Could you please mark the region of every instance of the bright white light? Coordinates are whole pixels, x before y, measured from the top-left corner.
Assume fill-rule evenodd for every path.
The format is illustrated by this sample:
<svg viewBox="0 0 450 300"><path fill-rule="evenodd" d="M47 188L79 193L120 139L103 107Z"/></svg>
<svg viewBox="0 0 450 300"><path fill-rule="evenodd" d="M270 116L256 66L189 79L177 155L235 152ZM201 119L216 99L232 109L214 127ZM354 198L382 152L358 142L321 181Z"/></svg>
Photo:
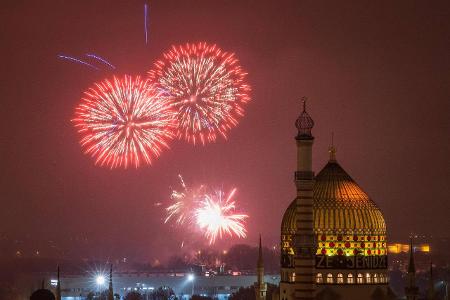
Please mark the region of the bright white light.
<svg viewBox="0 0 450 300"><path fill-rule="evenodd" d="M99 275L96 277L96 281L97 285L104 285L105 283L105 277L101 275Z"/></svg>
<svg viewBox="0 0 450 300"><path fill-rule="evenodd" d="M193 281L195 278L194 274L189 274L187 279L189 280L187 281Z"/></svg>
<svg viewBox="0 0 450 300"><path fill-rule="evenodd" d="M56 279L51 279L50 282L51 286L57 286L58 282L58 280Z"/></svg>

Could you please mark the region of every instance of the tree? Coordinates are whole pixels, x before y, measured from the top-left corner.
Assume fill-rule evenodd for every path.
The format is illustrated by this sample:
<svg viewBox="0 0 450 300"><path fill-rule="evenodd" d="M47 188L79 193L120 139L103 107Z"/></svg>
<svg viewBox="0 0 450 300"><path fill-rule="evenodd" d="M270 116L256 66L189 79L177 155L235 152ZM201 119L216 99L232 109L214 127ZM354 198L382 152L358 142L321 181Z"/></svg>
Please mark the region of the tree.
<svg viewBox="0 0 450 300"><path fill-rule="evenodd" d="M255 294L255 290L253 286L248 286L250 287L241 287L238 291L234 293L230 296L229 300L255 300L256 296ZM266 299L270 299L272 298L272 294L275 292L278 287L278 286L273 284L267 283L267 292Z"/></svg>
<svg viewBox="0 0 450 300"><path fill-rule="evenodd" d="M125 300L143 300L143 296L138 292L136 291L132 291L128 293L127 294L124 299Z"/></svg>
<svg viewBox="0 0 450 300"><path fill-rule="evenodd" d="M192 300L213 300L213 298L204 296L194 295L193 295L191 299Z"/></svg>
<svg viewBox="0 0 450 300"><path fill-rule="evenodd" d="M149 295L148 299L151 300L177 300L177 299L174 292L171 288L166 286L162 286L155 290L150 294Z"/></svg>

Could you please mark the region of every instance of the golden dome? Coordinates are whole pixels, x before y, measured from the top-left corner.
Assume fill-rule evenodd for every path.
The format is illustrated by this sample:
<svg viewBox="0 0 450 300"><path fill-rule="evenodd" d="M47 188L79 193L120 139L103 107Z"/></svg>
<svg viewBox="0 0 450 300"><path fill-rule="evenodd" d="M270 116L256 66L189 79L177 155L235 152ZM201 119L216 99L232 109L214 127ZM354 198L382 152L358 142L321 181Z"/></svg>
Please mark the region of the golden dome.
<svg viewBox="0 0 450 300"><path fill-rule="evenodd" d="M363 235L386 235L386 225L382 213L378 207L336 161L331 160L327 164L318 174L315 178L315 182L313 190L314 194L314 228L316 234L339 234L350 235L354 234ZM283 216L282 225L282 234L294 234L296 229L296 199L290 205Z"/></svg>

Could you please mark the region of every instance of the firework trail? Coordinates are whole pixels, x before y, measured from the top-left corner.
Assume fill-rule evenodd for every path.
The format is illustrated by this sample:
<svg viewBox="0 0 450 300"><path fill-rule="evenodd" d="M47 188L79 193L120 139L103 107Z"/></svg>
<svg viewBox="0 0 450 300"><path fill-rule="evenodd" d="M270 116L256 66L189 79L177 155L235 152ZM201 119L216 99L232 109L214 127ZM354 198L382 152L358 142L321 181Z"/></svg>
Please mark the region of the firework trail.
<svg viewBox="0 0 450 300"><path fill-rule="evenodd" d="M144 6L144 24L145 40L146 44L148 44L148 20L147 22L148 16L148 3L145 3Z"/></svg>
<svg viewBox="0 0 450 300"><path fill-rule="evenodd" d="M115 69L117 68L105 59L97 55L93 54L87 54L85 55L91 58L93 58L103 63L113 69Z"/></svg>
<svg viewBox="0 0 450 300"><path fill-rule="evenodd" d="M64 55L57 55L58 58L68 60L77 63L87 66L96 70L100 70L97 67L79 59L72 57Z"/></svg>
<svg viewBox="0 0 450 300"><path fill-rule="evenodd" d="M187 44L183 46L172 46L172 49L163 54L163 58L157 61L154 68L148 74L151 80L157 84L160 89L166 91L174 99L174 104L178 111L178 137L194 144L199 141L203 144L215 141L218 134L226 139L226 132L238 124L238 118L244 115L244 106L250 99L249 93L251 89L249 85L244 82L247 74L242 69L233 53L225 52L215 45L209 45L205 43Z"/></svg>
<svg viewBox="0 0 450 300"><path fill-rule="evenodd" d="M221 190L216 190L210 193L206 186L202 185L195 189L191 189L186 186L181 175L179 175L181 186L183 187L182 191L172 190L171 197L172 204L166 207L166 218L164 223L173 222L178 226L182 226L193 232L200 232L208 241L210 245L214 244L218 238L222 239L225 235L232 236L236 236L240 238L246 238L245 220L249 215L239 213L235 213L236 207L236 202L233 198L236 192L235 188L227 195ZM181 245L184 246L184 240Z"/></svg>
<svg viewBox="0 0 450 300"><path fill-rule="evenodd" d="M173 131L176 125L173 111L168 99L162 96L148 80L141 80L140 76L134 77L126 75L122 78L115 78L111 81L105 80L86 91L85 96L76 108L73 121L81 136L81 145L85 152L95 158L95 164L105 165L111 168L121 167L126 168L131 165L137 168L141 163L151 164L154 157L158 157L163 149L168 147L167 141L174 137Z"/></svg>

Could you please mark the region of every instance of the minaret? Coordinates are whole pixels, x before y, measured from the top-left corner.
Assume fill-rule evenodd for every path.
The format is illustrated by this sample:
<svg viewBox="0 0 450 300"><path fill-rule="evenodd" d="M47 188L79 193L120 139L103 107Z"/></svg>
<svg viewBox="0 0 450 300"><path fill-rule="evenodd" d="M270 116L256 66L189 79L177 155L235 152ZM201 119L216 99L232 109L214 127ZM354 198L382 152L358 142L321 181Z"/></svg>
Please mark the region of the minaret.
<svg viewBox="0 0 450 300"><path fill-rule="evenodd" d="M414 259L414 251L413 247L412 238L410 240L410 245L409 262L407 274L407 284L405 288L406 299L409 300L417 300L418 298L419 290L417 286L416 287L415 272L416 274Z"/></svg>
<svg viewBox="0 0 450 300"><path fill-rule="evenodd" d="M427 299L430 300L434 300L435 298L434 282L433 277L433 268L432 261L430 261L430 279L429 286L427 294Z"/></svg>
<svg viewBox="0 0 450 300"><path fill-rule="evenodd" d="M109 285L108 300L114 300L113 286L112 279L112 265L111 263L109 278Z"/></svg>
<svg viewBox="0 0 450 300"><path fill-rule="evenodd" d="M56 300L61 300L61 293L60 276L60 268L58 264L57 269L57 278L56 295Z"/></svg>
<svg viewBox="0 0 450 300"><path fill-rule="evenodd" d="M293 299L300 300L315 299L315 285L314 281L316 245L315 245L313 221L313 197L314 175L312 168L312 149L314 138L310 132L315 123L306 111L306 98L303 98L303 110L295 124L298 130L296 138L297 150L297 169L295 173L295 182L297 190L296 207L296 233L294 239L294 243L296 251L294 264L296 273L292 275L295 289Z"/></svg>
<svg viewBox="0 0 450 300"><path fill-rule="evenodd" d="M259 243L259 254L257 264L257 281L255 284L255 292L256 300L266 300L267 286L267 285L264 281L264 267L262 251L261 235L260 234Z"/></svg>

